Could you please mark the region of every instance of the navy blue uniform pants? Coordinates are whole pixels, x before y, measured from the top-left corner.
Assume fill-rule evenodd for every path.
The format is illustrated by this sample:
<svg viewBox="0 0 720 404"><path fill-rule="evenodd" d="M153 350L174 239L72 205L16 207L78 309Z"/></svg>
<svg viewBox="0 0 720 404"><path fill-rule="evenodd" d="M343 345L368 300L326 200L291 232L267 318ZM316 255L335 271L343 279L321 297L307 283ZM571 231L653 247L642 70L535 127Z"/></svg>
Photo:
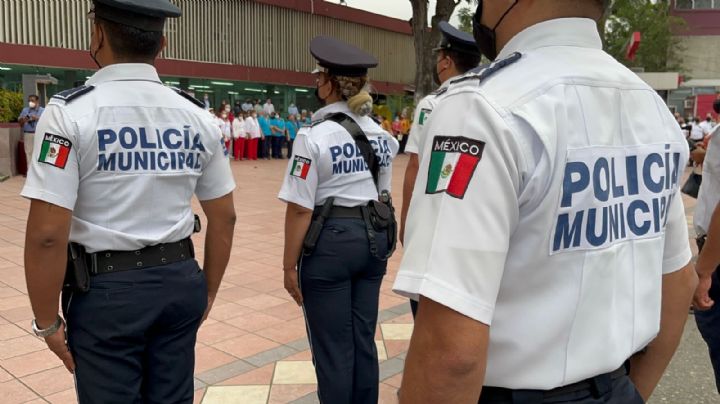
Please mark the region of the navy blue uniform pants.
<svg viewBox="0 0 720 404"><path fill-rule="evenodd" d="M626 375L613 380L608 380L603 386L595 386L591 389L545 398L542 391L532 390L515 390L506 394L495 395L493 398L481 393L479 404L583 404L643 404L644 402L631 380Z"/></svg>
<svg viewBox="0 0 720 404"><path fill-rule="evenodd" d="M716 387L720 394L720 279L718 276L719 267L712 275L712 284L709 293L710 298L717 303L712 308L706 311L695 310L694 314L697 326L708 347L710 358L714 371Z"/></svg>
<svg viewBox="0 0 720 404"><path fill-rule="evenodd" d="M197 332L207 305L207 288L205 276L194 259L163 266L99 275L91 278L91 290L86 293L63 294L63 303L68 333L68 343L76 364L76 385L80 404L91 403L113 404L156 403L193 403L194 350Z"/></svg>
<svg viewBox="0 0 720 404"><path fill-rule="evenodd" d="M260 150L259 157L268 159L270 158L271 142L272 137L270 136L266 136L260 140Z"/></svg>
<svg viewBox="0 0 720 404"><path fill-rule="evenodd" d="M360 219L331 219L326 220L315 250L311 255L303 257L299 266L299 279L304 301L303 305L318 383L318 395L322 404L343 404L347 403L368 404L377 403L379 376L377 352L374 340L378 311L379 293L382 279L386 271L386 262L371 256L365 222ZM384 256L387 252L387 234L377 232L378 256Z"/></svg>
<svg viewBox="0 0 720 404"><path fill-rule="evenodd" d="M272 145L272 157L276 159L278 159L282 158L282 146L284 138L279 136L274 136L271 141Z"/></svg>

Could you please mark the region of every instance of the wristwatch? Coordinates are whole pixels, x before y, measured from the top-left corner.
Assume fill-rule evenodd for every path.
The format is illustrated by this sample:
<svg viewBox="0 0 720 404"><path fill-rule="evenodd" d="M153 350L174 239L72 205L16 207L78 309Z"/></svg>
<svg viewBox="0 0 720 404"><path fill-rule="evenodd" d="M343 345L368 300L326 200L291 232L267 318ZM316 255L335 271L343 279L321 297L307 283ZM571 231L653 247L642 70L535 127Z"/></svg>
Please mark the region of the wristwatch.
<svg viewBox="0 0 720 404"><path fill-rule="evenodd" d="M36 336L44 338L52 335L56 333L61 326L65 324L63 319L59 314L54 324L52 324L49 328L43 329L39 329L37 325L36 320L32 320L32 329Z"/></svg>

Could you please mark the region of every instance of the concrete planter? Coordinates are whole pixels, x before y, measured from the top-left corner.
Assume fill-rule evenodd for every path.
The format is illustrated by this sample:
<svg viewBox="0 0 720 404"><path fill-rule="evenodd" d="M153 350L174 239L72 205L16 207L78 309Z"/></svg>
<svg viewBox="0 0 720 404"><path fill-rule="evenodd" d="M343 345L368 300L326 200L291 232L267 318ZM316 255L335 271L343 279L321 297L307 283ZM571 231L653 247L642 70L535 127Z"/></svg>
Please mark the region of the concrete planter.
<svg viewBox="0 0 720 404"><path fill-rule="evenodd" d="M18 144L22 138L22 133L19 124L15 123L6 124L4 123L0 123L0 176L13 176L18 175L17 167L18 149Z"/></svg>

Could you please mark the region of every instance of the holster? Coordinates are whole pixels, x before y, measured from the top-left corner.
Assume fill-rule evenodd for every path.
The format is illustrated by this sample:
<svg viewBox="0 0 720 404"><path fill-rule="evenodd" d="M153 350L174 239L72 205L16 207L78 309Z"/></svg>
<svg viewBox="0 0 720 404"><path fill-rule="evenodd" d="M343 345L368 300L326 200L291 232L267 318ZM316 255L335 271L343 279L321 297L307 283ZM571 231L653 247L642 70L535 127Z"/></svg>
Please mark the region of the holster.
<svg viewBox="0 0 720 404"><path fill-rule="evenodd" d="M314 217L310 225L303 242L303 254L310 255L314 250L323 228L325 220L330 216L334 203L334 198L330 197L324 203L320 213Z"/></svg>
<svg viewBox="0 0 720 404"><path fill-rule="evenodd" d="M72 242L68 244L68 254L65 278L63 284L63 289L72 292L87 292L90 288L90 282L89 267L86 258L86 254L84 246Z"/></svg>

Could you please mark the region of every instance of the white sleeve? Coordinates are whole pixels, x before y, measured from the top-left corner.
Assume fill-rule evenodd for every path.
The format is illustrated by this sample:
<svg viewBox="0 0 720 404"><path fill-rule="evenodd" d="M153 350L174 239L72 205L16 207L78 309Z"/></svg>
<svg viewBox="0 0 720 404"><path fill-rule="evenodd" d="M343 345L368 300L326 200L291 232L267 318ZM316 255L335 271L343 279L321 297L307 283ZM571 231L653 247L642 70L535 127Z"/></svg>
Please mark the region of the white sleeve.
<svg viewBox="0 0 720 404"><path fill-rule="evenodd" d="M28 162L29 168L25 185L21 193L23 197L40 200L62 207L69 210L74 210L79 188L79 143L76 128L59 105L50 103L38 123L34 143L32 161Z"/></svg>
<svg viewBox="0 0 720 404"><path fill-rule="evenodd" d="M682 196L680 189L675 193L670 206L670 210L665 228L663 258L663 274L668 274L680 270L690 262L692 255L689 243L688 228Z"/></svg>
<svg viewBox="0 0 720 404"><path fill-rule="evenodd" d="M399 141L383 130L384 136L383 146L378 154L376 150L376 153L380 161L380 167L378 181L378 187L380 191L385 190L392 192L392 163L399 150Z"/></svg>
<svg viewBox="0 0 720 404"><path fill-rule="evenodd" d="M207 152L211 155L206 167L205 166L196 186L195 193L200 201L205 201L219 198L228 194L235 189L235 184L230 166L229 159L225 157L224 142L220 130L208 125L208 128L215 129L216 135L216 140L207 145Z"/></svg>
<svg viewBox="0 0 720 404"><path fill-rule="evenodd" d="M290 159L283 184L278 197L281 200L287 203L294 203L308 209L314 209L319 178L318 171L317 151L309 141L306 131L302 131L297 135L293 148L293 153Z"/></svg>
<svg viewBox="0 0 720 404"><path fill-rule="evenodd" d="M394 285L394 291L412 298L422 295L473 319L489 325L492 319L508 253L510 240L519 220L518 196L524 164L522 152L514 134L499 115L478 93L459 93L445 99L436 108L426 130L432 149L420 168L428 173L419 175L410 215L422 215L422 229L406 234L407 244L402 264Z"/></svg>
<svg viewBox="0 0 720 404"><path fill-rule="evenodd" d="M432 111L432 106L428 101L427 97L424 97L418 104L415 110L414 117L410 130L410 135L405 148L405 151L409 153L418 154L421 146L424 133L422 129L425 127L427 119Z"/></svg>

